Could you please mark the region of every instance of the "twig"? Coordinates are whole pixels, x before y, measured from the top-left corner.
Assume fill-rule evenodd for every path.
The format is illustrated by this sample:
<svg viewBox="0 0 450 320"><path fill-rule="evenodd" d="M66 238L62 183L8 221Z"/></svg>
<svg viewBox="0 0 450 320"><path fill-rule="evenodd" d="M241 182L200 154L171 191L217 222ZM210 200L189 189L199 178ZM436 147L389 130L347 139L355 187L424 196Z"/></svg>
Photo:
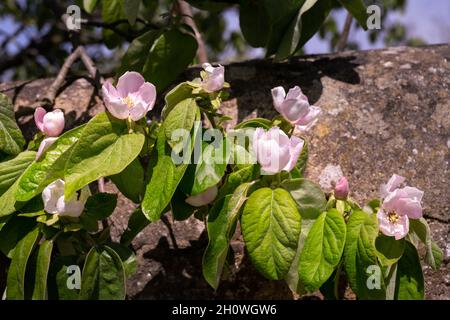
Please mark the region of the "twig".
<svg viewBox="0 0 450 320"><path fill-rule="evenodd" d="M174 247L174 249L178 249L178 246L176 240L171 224L166 215L163 215L161 218L162 221L166 226L168 228L169 234L170 237Z"/></svg>
<svg viewBox="0 0 450 320"><path fill-rule="evenodd" d="M201 35L195 23L190 5L186 1L182 0L178 0L174 3L174 7L178 13L184 23L191 27L194 32L195 37L198 44L197 57L199 63L202 64L208 61L205 44Z"/></svg>
<svg viewBox="0 0 450 320"><path fill-rule="evenodd" d="M90 74L92 78L93 78L99 89L102 84L103 84L104 80L103 78L98 71L98 69L96 68L94 63L85 50L84 47L81 46L77 48L80 50L80 57L83 63Z"/></svg>
<svg viewBox="0 0 450 320"><path fill-rule="evenodd" d="M344 50L347 44L348 39L351 27L352 21L352 15L349 13L347 13L347 15L342 33L337 45L337 52L340 52Z"/></svg>

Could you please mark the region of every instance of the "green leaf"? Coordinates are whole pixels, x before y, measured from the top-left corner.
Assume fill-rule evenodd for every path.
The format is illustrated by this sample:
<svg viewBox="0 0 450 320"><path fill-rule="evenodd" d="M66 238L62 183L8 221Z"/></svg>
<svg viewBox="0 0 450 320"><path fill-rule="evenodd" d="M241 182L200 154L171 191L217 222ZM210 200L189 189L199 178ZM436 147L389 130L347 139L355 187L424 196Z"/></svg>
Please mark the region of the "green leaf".
<svg viewBox="0 0 450 320"><path fill-rule="evenodd" d="M40 194L47 185L56 180L63 177L64 167L69 155L72 146L77 142L81 135L85 126L83 125L66 132L57 139L41 157L41 158L30 165L25 171L19 180L16 195L17 201L27 201Z"/></svg>
<svg viewBox="0 0 450 320"><path fill-rule="evenodd" d="M151 223L143 213L141 209L137 208L132 214L128 221L128 223L127 227L121 237L120 243L123 245L128 246L137 235L147 226Z"/></svg>
<svg viewBox="0 0 450 320"><path fill-rule="evenodd" d="M8 300L24 300L25 296L25 276L27 264L29 258L36 242L37 242L39 235L39 228L35 228L23 238L19 242L15 248L10 267L9 268L7 276L7 289L6 296Z"/></svg>
<svg viewBox="0 0 450 320"><path fill-rule="evenodd" d="M188 198L187 197L180 189L180 187L178 187L173 195L173 196L170 203L171 207L172 214L175 220L182 221L187 219L193 214L196 209L196 208L192 206L184 201Z"/></svg>
<svg viewBox="0 0 450 320"><path fill-rule="evenodd" d="M409 224L410 222L410 231L417 235L420 240L424 243L426 250L426 263L430 266L435 270L439 269L443 259L443 255L442 251L434 242L431 237L431 234L429 226L427 222L423 217L419 219L410 219Z"/></svg>
<svg viewBox="0 0 450 320"><path fill-rule="evenodd" d="M367 10L363 1L364 0L338 0L352 15L358 22L361 27L365 30L367 30L367 21L368 17Z"/></svg>
<svg viewBox="0 0 450 320"><path fill-rule="evenodd" d="M143 68L143 75L146 80L152 83L156 86L158 92L162 92L168 85L172 83L181 72L185 70L188 65L192 62L195 57L197 49L197 40L191 35L178 29L171 29L166 31L156 39L149 53L145 64Z"/></svg>
<svg viewBox="0 0 450 320"><path fill-rule="evenodd" d="M0 195L4 193L22 174L29 165L34 161L36 156L36 152L32 151L25 151L20 153L14 158L10 160L0 163Z"/></svg>
<svg viewBox="0 0 450 320"><path fill-rule="evenodd" d="M127 17L128 21L130 24L130 25L134 25L136 21L137 16L139 12L139 8L141 1L142 0L125 0L124 3L124 10Z"/></svg>
<svg viewBox="0 0 450 320"><path fill-rule="evenodd" d="M263 274L267 279L282 279L287 273L296 253L301 224L301 217L299 213L295 202L286 190L279 188L273 190L269 188L261 188L251 194L244 208L241 220L242 231L247 249L251 259L257 270Z"/></svg>
<svg viewBox="0 0 450 320"><path fill-rule="evenodd" d="M14 155L19 154L22 150L25 144L25 140L16 122L14 112L14 108L10 99L4 94L0 93L0 152L3 152L7 154Z"/></svg>
<svg viewBox="0 0 450 320"><path fill-rule="evenodd" d="M240 12L239 16L240 20L240 29L246 40L252 47L264 47L268 41L268 37L270 32L270 26L267 13L264 6L257 2L260 1L244 0L240 2Z"/></svg>
<svg viewBox="0 0 450 320"><path fill-rule="evenodd" d="M402 257L398 262L396 287L395 294L395 299L400 300L424 300L424 280L419 257L416 248L411 243L406 241L405 251Z"/></svg>
<svg viewBox="0 0 450 320"><path fill-rule="evenodd" d="M124 268L125 274L127 278L136 273L137 267L136 255L135 254L132 250L127 247L117 243L112 243L112 242L107 244L107 246L114 250L119 256L122 261Z"/></svg>
<svg viewBox="0 0 450 320"><path fill-rule="evenodd" d="M117 174L110 177L121 193L126 197L136 203L141 203L145 189L144 176L144 170L138 158L135 158L121 173Z"/></svg>
<svg viewBox="0 0 450 320"><path fill-rule="evenodd" d="M152 30L146 32L140 36L135 38L130 44L125 54L122 59L121 64L117 72L117 78L123 74L127 71L134 71L141 72L146 62L147 57L154 42L156 38L160 35L160 31Z"/></svg>
<svg viewBox="0 0 450 320"><path fill-rule="evenodd" d="M76 271L67 269L71 266L78 266L77 256L56 256L52 261L48 275L48 296L49 300L78 300L79 289L73 288L69 288L68 283L69 281L71 285L75 284L70 281L77 276ZM81 270L79 275L81 276Z"/></svg>
<svg viewBox="0 0 450 320"><path fill-rule="evenodd" d="M69 197L86 185L102 177L114 175L119 173L127 167L139 154L143 146L145 138L143 134L139 133L128 133L126 122L115 118L107 113L100 113L90 120L82 132L77 143L71 152L65 168L65 196Z"/></svg>
<svg viewBox="0 0 450 320"><path fill-rule="evenodd" d="M238 187L232 195L228 195L215 203L208 215L207 229L209 242L204 254L202 263L203 269L203 274L208 283L215 289L218 287L224 264L228 253L230 240L234 234L240 210L246 199L248 191L252 184L246 183Z"/></svg>
<svg viewBox="0 0 450 320"><path fill-rule="evenodd" d="M186 170L188 165L184 163L177 165L173 162L170 151L166 142L165 125L164 121L158 133L154 155L151 158L151 164L149 168L149 179L142 204L142 210L145 216L151 221L155 221L159 219L164 209L168 206L173 195ZM193 142L191 148L195 145L195 141L197 140L198 126L194 126L192 130L192 137ZM197 108L196 120L200 120L200 113ZM183 155L187 157L188 155Z"/></svg>
<svg viewBox="0 0 450 320"><path fill-rule="evenodd" d="M96 220L100 220L108 218L113 212L116 207L117 203L117 194L105 193L98 193L88 198L85 207L86 213L83 215L88 215Z"/></svg>
<svg viewBox="0 0 450 320"><path fill-rule="evenodd" d="M195 177L191 195L196 195L202 193L207 189L219 183L224 175L230 156L229 148L227 146L227 140L223 139L206 145L203 150L201 159L199 161L196 167L195 173Z"/></svg>
<svg viewBox="0 0 450 320"><path fill-rule="evenodd" d="M0 249L7 257L12 258L14 254L14 251L19 241L32 231L36 225L36 221L28 218L15 216L11 216L6 222L6 223L2 228L0 232Z"/></svg>
<svg viewBox="0 0 450 320"><path fill-rule="evenodd" d="M0 217L3 217L11 214L15 212L19 206L18 203L16 206L16 198L15 194L18 187L18 180L16 180L14 184L5 192L0 196Z"/></svg>
<svg viewBox="0 0 450 320"><path fill-rule="evenodd" d="M161 117L164 121L166 119L171 110L183 100L194 97L192 93L193 87L186 82L184 82L179 84L169 91L165 96L165 104L161 113Z"/></svg>
<svg viewBox="0 0 450 320"><path fill-rule="evenodd" d="M404 251L405 245L405 240L403 239L397 240L393 237L391 237L380 234L376 239L375 244L376 249L376 253L379 259L382 266L389 266L397 262L401 257Z"/></svg>
<svg viewBox="0 0 450 320"><path fill-rule="evenodd" d="M85 300L121 300L125 299L125 271L120 257L114 250L107 246L104 246L100 248L92 248L87 255L83 269L80 295L80 299Z"/></svg>
<svg viewBox="0 0 450 320"><path fill-rule="evenodd" d="M110 0L106 1L101 1L102 5L102 18L103 22L108 24L113 23L119 20L126 19L126 15L124 9L124 0ZM102 32L104 41L106 45L109 49L113 48L123 41L121 36L114 31L106 28L103 28ZM124 24L119 24L116 28L123 32L127 30L129 26Z"/></svg>
<svg viewBox="0 0 450 320"><path fill-rule="evenodd" d="M380 283L379 289L375 287L369 289L368 283L369 277L368 268L371 266L378 266L375 245L375 240L378 234L378 224L376 215L370 215L362 211L354 211L349 219L347 226L347 237L344 251L345 263L345 268L350 285L352 289L361 300L370 299L385 299L385 289L383 279L379 279Z"/></svg>
<svg viewBox="0 0 450 320"><path fill-rule="evenodd" d="M338 264L341 258L344 248L346 233L346 225L343 216L337 210L333 209L327 212L323 212L316 220L312 226L306 239L299 260L299 276L308 291L313 291L319 288L331 275L334 269Z"/></svg>
<svg viewBox="0 0 450 320"><path fill-rule="evenodd" d="M174 149L176 145L183 145L179 144L179 140L184 138L191 130L195 120L198 107L196 102L193 98L189 98L179 102L167 116L164 123L164 130L167 142ZM183 130L183 134L179 135L180 131L178 130ZM176 151L178 152L181 151L181 148Z"/></svg>
<svg viewBox="0 0 450 320"><path fill-rule="evenodd" d="M218 199L226 195L234 192L241 184L252 181L258 178L259 174L260 174L260 170L259 166L255 165L250 165L229 174L225 183L219 191Z"/></svg>
<svg viewBox="0 0 450 320"><path fill-rule="evenodd" d="M234 129L236 130L246 128L256 128L261 127L265 129L270 129L272 126L272 121L264 118L254 118L242 122L236 125Z"/></svg>
<svg viewBox="0 0 450 320"><path fill-rule="evenodd" d="M310 180L304 179L290 179L292 180L283 181L282 187L289 191L296 203L302 218L301 231L298 241L298 245L296 255L285 279L291 290L300 294L304 293L304 287L301 281L299 281L299 259L308 233L315 221L326 208L326 200L325 195L319 186Z"/></svg>
<svg viewBox="0 0 450 320"><path fill-rule="evenodd" d="M83 0L83 6L84 10L88 13L92 13L95 8L97 4L98 0Z"/></svg>
<svg viewBox="0 0 450 320"><path fill-rule="evenodd" d="M32 300L46 300L47 288L47 279L51 258L53 247L53 241L45 240L39 246L37 253L35 265L31 266L34 270L34 284L32 294Z"/></svg>

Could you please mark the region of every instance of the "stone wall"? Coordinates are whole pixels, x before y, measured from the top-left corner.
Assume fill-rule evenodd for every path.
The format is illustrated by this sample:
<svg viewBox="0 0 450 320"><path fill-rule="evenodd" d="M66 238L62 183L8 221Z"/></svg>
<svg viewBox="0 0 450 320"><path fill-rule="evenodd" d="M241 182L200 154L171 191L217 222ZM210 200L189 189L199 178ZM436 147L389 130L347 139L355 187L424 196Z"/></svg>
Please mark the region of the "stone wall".
<svg viewBox="0 0 450 320"><path fill-rule="evenodd" d="M425 215L430 224L434 236L444 253L444 262L440 271L435 272L424 266L427 299L450 299L449 233L450 207L450 176L449 171L450 147L450 44L417 48L401 47L362 52L351 51L339 54L306 56L278 64L264 59L226 65L226 80L231 83L231 99L223 104L223 111L240 120L257 115L270 117L276 113L272 106L270 88L281 85L287 88L298 84L313 103L323 108L324 113L319 122L308 135L311 145L307 176L315 181L326 164L340 164L354 189L353 195L360 203L377 196L378 186L395 173L405 176L410 184L425 191L424 201ZM130 297L137 299L160 298L229 298L290 299L295 298L283 282L269 282L259 276L247 260L241 239L234 239L232 245L235 255L235 263L216 293L202 279L201 260L207 242L203 224L195 219L175 223L169 215L170 228L162 222L155 223L146 228L132 243L139 256L139 271L129 280L128 289ZM70 126L84 122L103 108L90 82L85 79L71 79L57 97L56 105L65 111ZM51 84L51 78L19 83L0 84L0 92L4 92L14 99L19 121L27 137L31 137L35 130L32 119L32 109L28 107ZM117 238L126 226L126 220L134 207L127 199L120 197L119 206L111 219L113 236ZM199 68L192 68L180 77L180 81L197 76ZM114 185L108 185L109 190L114 191ZM157 110L163 104L160 98ZM321 297L317 293L310 298Z"/></svg>

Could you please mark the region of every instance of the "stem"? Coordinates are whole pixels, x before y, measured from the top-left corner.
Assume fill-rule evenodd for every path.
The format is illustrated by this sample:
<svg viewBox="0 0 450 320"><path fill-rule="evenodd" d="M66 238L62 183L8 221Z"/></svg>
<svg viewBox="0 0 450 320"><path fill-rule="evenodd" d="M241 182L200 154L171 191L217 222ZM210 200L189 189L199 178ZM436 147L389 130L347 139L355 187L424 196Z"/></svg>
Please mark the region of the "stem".
<svg viewBox="0 0 450 320"><path fill-rule="evenodd" d="M334 294L336 299L339 300L340 298L339 287L340 275L342 268L342 261L341 261L338 266L337 270L336 271L336 275L334 281Z"/></svg>
<svg viewBox="0 0 450 320"><path fill-rule="evenodd" d="M348 39L352 21L352 15L349 13L347 13L347 14L343 30L341 36L341 37L337 45L337 52L340 52L344 50L347 44Z"/></svg>

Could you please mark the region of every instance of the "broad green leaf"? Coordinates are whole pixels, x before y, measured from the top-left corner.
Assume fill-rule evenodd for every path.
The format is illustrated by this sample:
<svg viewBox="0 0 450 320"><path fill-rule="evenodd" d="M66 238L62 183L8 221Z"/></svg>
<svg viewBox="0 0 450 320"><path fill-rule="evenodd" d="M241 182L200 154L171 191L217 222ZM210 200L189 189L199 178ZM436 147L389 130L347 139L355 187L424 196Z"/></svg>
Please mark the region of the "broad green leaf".
<svg viewBox="0 0 450 320"><path fill-rule="evenodd" d="M27 263L36 242L37 242L39 235L39 229L36 227L29 233L23 238L19 241L14 251L10 267L9 268L7 278L7 289L6 296L8 300L24 300L25 296L25 278Z"/></svg>
<svg viewBox="0 0 450 320"><path fill-rule="evenodd" d="M128 221L127 227L121 237L120 242L121 244L126 246L130 245L133 239L147 226L151 223L143 213L141 209L139 208L133 212Z"/></svg>
<svg viewBox="0 0 450 320"><path fill-rule="evenodd" d="M72 147L78 140L86 126L84 125L66 132L57 139L41 157L38 161L33 162L25 171L19 180L16 195L17 201L28 201L43 191L46 186L57 179L63 177L64 167Z"/></svg>
<svg viewBox="0 0 450 320"><path fill-rule="evenodd" d="M225 172L230 156L230 151L227 145L227 140L223 139L206 145L203 149L202 156L196 167L195 173L195 177L191 195L196 195L201 193L220 182Z"/></svg>
<svg viewBox="0 0 450 320"><path fill-rule="evenodd" d="M112 243L112 242L107 244L107 246L114 250L119 256L122 261L124 268L125 274L127 278L131 276L135 273L137 269L137 265L136 256L134 252L130 249L127 247L117 243Z"/></svg>
<svg viewBox="0 0 450 320"><path fill-rule="evenodd" d="M194 98L189 98L179 102L167 116L164 122L164 129L167 143L173 148L178 144L179 145L179 140L189 135L195 120L198 107L196 102ZM179 134L181 130L186 133ZM182 150L177 150L178 152Z"/></svg>
<svg viewBox="0 0 450 320"><path fill-rule="evenodd" d="M128 21L131 25L134 25L136 21L137 16L139 11L139 7L141 2L141 0L125 0L124 3L124 10L127 17Z"/></svg>
<svg viewBox="0 0 450 320"><path fill-rule="evenodd" d="M343 216L336 210L333 209L327 212L323 212L316 220L312 226L306 239L299 260L299 276L305 287L309 291L313 291L317 289L330 277L341 258L344 248L346 233L346 225Z"/></svg>
<svg viewBox="0 0 450 320"><path fill-rule="evenodd" d="M56 256L51 263L48 275L48 300L78 300L79 288L77 290L76 285L77 277L80 276L79 281L81 278L81 269L77 260L78 256Z"/></svg>
<svg viewBox="0 0 450 320"><path fill-rule="evenodd" d="M410 222L410 231L417 235L418 238L424 243L426 250L426 263L430 266L435 270L439 269L443 259L443 254L441 249L436 245L432 239L430 230L429 226L427 222L423 217L419 219L410 219L409 224Z"/></svg>
<svg viewBox="0 0 450 320"><path fill-rule="evenodd" d="M367 10L366 8L363 0L338 0L352 15L358 22L361 27L365 30L367 30L367 21L368 17Z"/></svg>
<svg viewBox="0 0 450 320"><path fill-rule="evenodd" d="M159 131L153 156L151 157L149 171L148 175L149 179L142 204L142 210L145 216L151 221L155 221L159 219L164 210L169 204L172 197L188 166L185 162L178 165L175 164L171 156L171 152L166 141L165 128L165 121ZM192 137L193 142L191 148L195 145L195 141L197 140L198 126L194 126L192 130ZM197 108L196 120L200 120L200 113ZM183 155L190 158L189 155Z"/></svg>
<svg viewBox="0 0 450 320"><path fill-rule="evenodd" d="M143 146L145 138L143 134L139 133L128 133L126 122L113 117L108 113L100 113L90 120L82 132L77 143L71 151L69 158L66 163L64 175L65 179L65 195L69 197L86 185L102 177L114 175L119 173L127 167L139 154Z"/></svg>
<svg viewBox="0 0 450 320"><path fill-rule="evenodd" d="M19 205L15 204L17 203L15 194L18 187L18 185L19 181L17 179L14 184L0 196L0 217L8 216L9 215L15 212L19 206Z"/></svg>
<svg viewBox="0 0 450 320"><path fill-rule="evenodd" d="M101 1L102 5L102 21L105 23L115 23L116 21L126 19L126 15L124 9L124 4L125 0L110 0L106 1ZM107 28L103 28L102 33L105 44L110 50L122 42L122 37L114 31ZM128 29L128 25L124 24L119 24L116 28L123 32Z"/></svg>
<svg viewBox="0 0 450 320"><path fill-rule="evenodd" d="M215 289L218 287L223 268L229 249L229 243L234 233L240 210L246 199L248 191L252 184L250 183L244 183L236 189L233 195L228 195L215 203L208 215L207 229L209 242L203 257L203 274L208 283Z"/></svg>
<svg viewBox="0 0 450 320"><path fill-rule="evenodd" d="M379 289L375 286L369 286L370 279L369 268L378 268L375 244L375 240L378 234L378 224L376 215L370 215L362 211L354 211L350 217L347 224L347 237L344 252L346 273L352 289L357 295L358 299L364 300L369 299L385 299L385 289L383 279L379 279Z"/></svg>
<svg viewBox="0 0 450 320"><path fill-rule="evenodd" d="M218 199L226 195L234 192L241 184L253 181L259 176L260 170L259 166L255 165L250 165L229 174L225 183L219 191Z"/></svg>
<svg viewBox="0 0 450 320"><path fill-rule="evenodd" d="M87 255L83 269L80 295L80 299L85 300L123 300L125 297L125 271L120 257L114 250L107 246L104 246L99 248L92 248Z"/></svg>
<svg viewBox="0 0 450 320"><path fill-rule="evenodd" d="M256 128L261 127L265 129L270 129L272 126L272 121L269 120L264 118L254 118L242 122L236 125L234 129L236 130L246 128Z"/></svg>
<svg viewBox="0 0 450 320"><path fill-rule="evenodd" d="M144 170L138 158L136 158L121 172L117 174L110 177L121 193L126 197L136 203L141 203L145 189L144 176Z"/></svg>
<svg viewBox="0 0 450 320"><path fill-rule="evenodd" d="M83 0L83 7L86 12L91 13L92 13L95 8L97 4L98 0Z"/></svg>
<svg viewBox="0 0 450 320"><path fill-rule="evenodd" d="M34 284L32 294L32 300L46 300L47 288L47 279L51 258L53 247L53 241L45 240L39 246L37 251L37 255L35 265L31 266L34 270Z"/></svg>
<svg viewBox="0 0 450 320"><path fill-rule="evenodd" d="M5 255L10 258L12 258L14 254L14 251L19 241L32 231L36 225L36 221L25 217L14 216L10 216L10 217L0 231L0 251Z"/></svg>
<svg viewBox="0 0 450 320"><path fill-rule="evenodd" d="M175 220L176 220L180 221L188 219L193 213L197 209L184 201L188 198L187 197L182 190L181 191L179 186L173 195L173 196L170 203L171 207L172 214Z"/></svg>
<svg viewBox="0 0 450 320"><path fill-rule="evenodd" d="M36 152L32 151L25 151L20 153L14 158L10 160L0 163L0 195L4 193L22 174L29 165L34 161L36 156Z"/></svg>
<svg viewBox="0 0 450 320"><path fill-rule="evenodd" d="M0 92L0 152L3 152L7 154L14 155L19 154L22 150L25 144L25 140L16 122L14 113L14 109L12 103L8 97Z"/></svg>
<svg viewBox="0 0 450 320"><path fill-rule="evenodd" d="M257 2L260 1L247 0L243 0L240 4L240 12L239 16L240 20L240 28L247 42L253 47L264 47L268 41L268 38L270 30L270 26L267 13L264 6Z"/></svg>
<svg viewBox="0 0 450 320"><path fill-rule="evenodd" d="M273 190L269 188L261 188L251 194L244 208L241 220L242 233L244 237L246 246L251 259L257 270L263 274L267 279L282 279L287 273L296 253L301 226L301 217L299 213L295 202L286 190L279 188Z"/></svg>
<svg viewBox="0 0 450 320"><path fill-rule="evenodd" d="M181 72L185 70L188 65L192 62L195 57L197 49L197 40L191 35L178 29L171 29L166 31L156 39L149 53L145 64L143 68L143 75L146 80L154 84L159 92L163 91L168 85L172 83Z"/></svg>
<svg viewBox="0 0 450 320"><path fill-rule="evenodd" d="M100 220L105 219L111 215L116 207L117 203L117 194L105 193L98 193L88 198L85 207L86 212L82 215L88 215L96 220Z"/></svg>
<svg viewBox="0 0 450 320"><path fill-rule="evenodd" d="M282 187L289 191L291 195L296 202L302 219L301 230L298 240L298 245L296 255L285 279L291 290L300 294L305 292L304 286L300 280L299 282L299 269L298 265L300 256L308 233L315 221L325 209L326 205L326 200L325 195L319 186L310 180L304 179L293 179L282 182Z"/></svg>
<svg viewBox="0 0 450 320"><path fill-rule="evenodd" d="M134 71L141 72L144 66L151 48L155 40L160 34L160 32L155 30L151 30L146 32L140 36L135 38L130 44L125 54L122 59L121 64L117 72L117 78L124 74L127 71Z"/></svg>
<svg viewBox="0 0 450 320"><path fill-rule="evenodd" d="M404 251L405 245L405 240L403 239L397 240L393 237L391 237L380 234L376 239L375 244L376 249L376 253L379 259L382 266L389 266L397 262L401 257Z"/></svg>
<svg viewBox="0 0 450 320"><path fill-rule="evenodd" d="M406 241L406 244L403 256L398 262L396 287L395 294L395 299L400 300L424 300L424 281L421 264L416 248L411 243Z"/></svg>
<svg viewBox="0 0 450 320"><path fill-rule="evenodd" d="M164 121L166 119L171 110L183 100L193 97L192 91L193 87L186 82L182 82L169 91L165 96L165 104L161 113L161 117Z"/></svg>

